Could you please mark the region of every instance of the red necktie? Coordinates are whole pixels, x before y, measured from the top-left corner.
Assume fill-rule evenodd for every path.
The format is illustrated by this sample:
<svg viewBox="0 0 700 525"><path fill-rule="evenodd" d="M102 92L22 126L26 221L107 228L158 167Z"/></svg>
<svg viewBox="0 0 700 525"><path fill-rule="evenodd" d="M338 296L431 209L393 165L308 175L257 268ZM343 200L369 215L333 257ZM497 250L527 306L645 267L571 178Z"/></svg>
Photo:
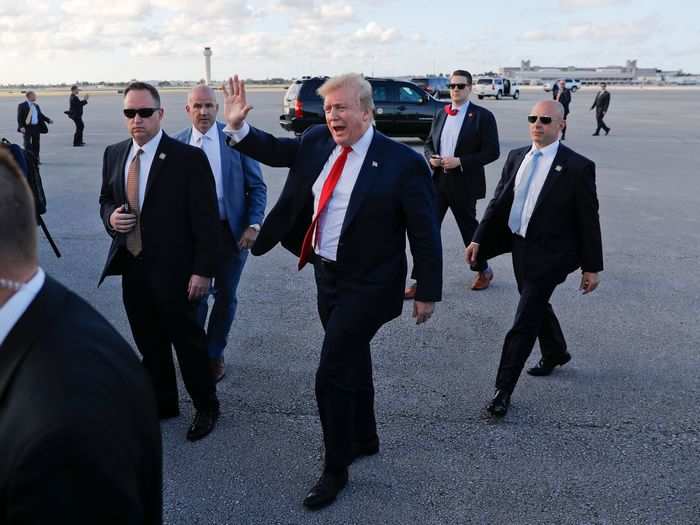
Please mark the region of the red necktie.
<svg viewBox="0 0 700 525"><path fill-rule="evenodd" d="M448 104L444 106L445 113L450 116L455 116L459 113L459 109L453 109L451 105L452 104Z"/></svg>
<svg viewBox="0 0 700 525"><path fill-rule="evenodd" d="M313 250L313 243L314 233L316 233L316 241L318 244L318 222L321 215L324 211L340 178L349 153L352 151L352 147L344 146L341 153L335 161L323 185L316 214L305 235L302 245L297 269L301 270L308 261Z"/></svg>

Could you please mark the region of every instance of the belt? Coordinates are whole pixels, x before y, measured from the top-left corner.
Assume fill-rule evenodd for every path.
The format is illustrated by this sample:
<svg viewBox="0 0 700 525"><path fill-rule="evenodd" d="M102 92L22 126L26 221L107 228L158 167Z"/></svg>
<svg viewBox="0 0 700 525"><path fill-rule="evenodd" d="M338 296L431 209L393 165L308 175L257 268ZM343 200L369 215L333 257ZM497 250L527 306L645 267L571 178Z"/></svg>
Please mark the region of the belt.
<svg viewBox="0 0 700 525"><path fill-rule="evenodd" d="M314 254L314 261L318 263L325 270L333 272L336 272L337 268L337 262L323 257L317 254Z"/></svg>

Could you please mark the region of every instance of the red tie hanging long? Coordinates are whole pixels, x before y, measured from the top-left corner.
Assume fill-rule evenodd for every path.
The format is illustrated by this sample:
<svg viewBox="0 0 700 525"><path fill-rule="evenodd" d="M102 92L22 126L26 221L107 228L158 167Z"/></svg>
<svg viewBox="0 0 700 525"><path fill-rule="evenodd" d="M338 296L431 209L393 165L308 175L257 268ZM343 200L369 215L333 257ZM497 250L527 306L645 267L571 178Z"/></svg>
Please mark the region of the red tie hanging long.
<svg viewBox="0 0 700 525"><path fill-rule="evenodd" d="M353 150L348 146L344 146L341 153L335 161L323 185L316 214L305 235L302 245L298 265L299 271L305 266L309 259L313 250L313 244L314 234L316 234L316 239L318 242L318 222L321 215L324 211L340 178L349 153Z"/></svg>

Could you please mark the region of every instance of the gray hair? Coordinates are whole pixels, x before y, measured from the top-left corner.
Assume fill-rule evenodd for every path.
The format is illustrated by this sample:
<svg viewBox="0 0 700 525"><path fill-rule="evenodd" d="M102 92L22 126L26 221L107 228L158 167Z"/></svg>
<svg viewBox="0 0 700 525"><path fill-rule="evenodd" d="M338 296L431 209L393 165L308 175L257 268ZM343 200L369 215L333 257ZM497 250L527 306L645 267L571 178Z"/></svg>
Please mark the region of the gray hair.
<svg viewBox="0 0 700 525"><path fill-rule="evenodd" d="M373 101L371 84L365 79L363 75L356 73L348 73L332 77L327 80L318 88L317 93L323 98L331 92L341 88L351 88L355 90L358 95L360 106L363 110L369 111L373 111L375 106Z"/></svg>

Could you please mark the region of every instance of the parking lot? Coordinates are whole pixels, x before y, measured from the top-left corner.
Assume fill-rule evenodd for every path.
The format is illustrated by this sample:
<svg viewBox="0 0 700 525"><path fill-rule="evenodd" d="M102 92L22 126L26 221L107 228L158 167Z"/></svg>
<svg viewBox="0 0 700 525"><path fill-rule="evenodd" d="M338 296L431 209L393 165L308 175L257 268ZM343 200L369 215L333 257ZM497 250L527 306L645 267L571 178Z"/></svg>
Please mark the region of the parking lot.
<svg viewBox="0 0 700 525"><path fill-rule="evenodd" d="M402 317L386 325L374 339L373 353L381 453L352 465L349 484L335 505L315 514L303 510L300 501L319 473L321 438L312 386L323 332L317 317L312 271L297 272L295 258L280 247L261 258L249 258L240 284L238 313L226 353L228 376L218 385L223 414L212 436L193 444L184 440L193 410L183 391L183 416L163 424L165 518L168 524L523 524L696 524L700 515L700 418L697 407L700 396L700 270L700 129L696 123L700 90L612 89L608 136L592 137L596 119L589 108L596 92L586 88L573 95L566 144L596 162L605 262L601 285L593 295L580 296L576 274L558 288L553 299L574 360L547 378L522 377L505 420L494 424L481 418L481 410L491 395L502 341L512 319L518 298L509 258L504 256L494 260L495 281L487 292L469 291L471 275L464 263L461 238L450 214L443 225L444 295L431 321L416 327L408 303ZM65 256L57 260L41 235L41 267L88 300L131 342L117 277L96 288L110 242L97 213L104 146L127 138L118 94L92 96L85 110L85 148L72 148L72 122L63 115L68 98L39 94L38 105L56 122L42 138L42 173L49 207L45 220ZM519 100L475 101L495 112L501 141L501 159L487 167L487 195L492 195L508 150L528 144L526 116L534 101L552 96L540 90L525 90ZM283 90L250 92L252 124L274 133L291 137L278 126ZM187 124L184 93L165 93L165 130L172 135ZM0 97L0 135L21 142L15 126L18 98ZM264 167L269 207L276 201L287 171ZM422 152L419 141L403 141ZM530 362L540 359L536 348Z"/></svg>

